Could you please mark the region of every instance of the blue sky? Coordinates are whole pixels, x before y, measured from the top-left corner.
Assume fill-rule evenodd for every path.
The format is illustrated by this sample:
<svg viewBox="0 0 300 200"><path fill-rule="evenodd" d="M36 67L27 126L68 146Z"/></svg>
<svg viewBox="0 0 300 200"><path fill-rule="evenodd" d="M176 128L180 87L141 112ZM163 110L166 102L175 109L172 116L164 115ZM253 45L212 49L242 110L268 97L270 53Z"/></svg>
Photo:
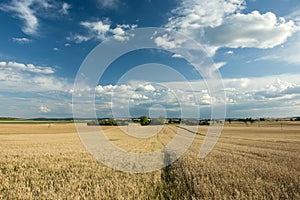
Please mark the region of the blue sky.
<svg viewBox="0 0 300 200"><path fill-rule="evenodd" d="M137 1L127 0L88 0L84 1L36 0L1 0L0 5L0 85L0 116L21 117L29 118L38 117L72 117L72 96L74 92L73 85L78 71L84 60L94 48L102 42L111 39L123 44L129 39L127 32L147 27L157 27L175 31L192 39L201 44L207 54L215 64L222 77L226 94L227 117L275 117L300 116L300 2L296 0L227 0L193 0L189 1L179 0L143 0ZM181 56L171 52L180 42L168 40L165 36L156 41L159 49L138 50L119 57L108 68L101 78L97 87L92 89L95 93L96 103L95 107L98 117L135 116L152 113L154 116L164 114L173 117L182 115L180 105L193 117L192 111L199 108L201 117L209 117L211 104L216 100L207 88L201 75ZM187 82L194 86L192 93ZM86 107L94 107L87 102ZM85 95L83 90L81 96Z"/></svg>

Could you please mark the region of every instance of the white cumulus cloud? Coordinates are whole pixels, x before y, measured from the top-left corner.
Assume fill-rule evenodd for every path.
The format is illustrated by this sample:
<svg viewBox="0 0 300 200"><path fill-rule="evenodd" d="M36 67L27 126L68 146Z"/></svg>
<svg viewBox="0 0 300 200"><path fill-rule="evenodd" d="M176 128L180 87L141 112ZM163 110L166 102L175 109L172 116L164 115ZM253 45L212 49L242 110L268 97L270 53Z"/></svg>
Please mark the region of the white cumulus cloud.
<svg viewBox="0 0 300 200"><path fill-rule="evenodd" d="M141 83L137 88L138 91L147 91L152 92L156 90L154 86L150 84L142 85Z"/></svg>
<svg viewBox="0 0 300 200"><path fill-rule="evenodd" d="M11 67L6 67L5 62L0 62L0 77L1 91L16 92L16 93L21 92L44 92L55 91L66 92L72 88L72 84L65 79L54 76L54 72L50 69L47 70L31 67L21 63L16 63L9 65Z"/></svg>
<svg viewBox="0 0 300 200"><path fill-rule="evenodd" d="M266 13L262 14L257 11L254 11L248 14L236 14L229 17L225 20L223 24L215 28L207 29L205 35L209 43L209 44L221 47L239 48L240 47L252 47L265 49L268 48L272 48L276 46L284 43L292 34L298 30L293 21L287 21L283 18L277 18L275 14L271 12Z"/></svg>
<svg viewBox="0 0 300 200"><path fill-rule="evenodd" d="M172 49L176 48L181 46L179 45L181 45L183 41L178 39L175 39L166 34L164 34L164 35L156 37L154 40L157 46L167 49Z"/></svg>
<svg viewBox="0 0 300 200"><path fill-rule="evenodd" d="M72 40L78 43L85 42L93 39L97 40L102 41L108 38L108 37L112 37L116 40L119 41L123 41L128 40L130 36L126 31L135 29L137 26L133 24L132 25L128 24L123 24L117 25L113 28L108 18L104 20L92 21L88 21L80 22L80 25L86 29L87 30L87 34L74 34L68 37L67 38L67 39L72 41Z"/></svg>
<svg viewBox="0 0 300 200"><path fill-rule="evenodd" d="M292 37L299 29L300 24L297 21L299 12L296 12L286 18L277 16L271 12L261 13L258 11L253 11L249 13L242 13L246 7L246 0L198 0L184 1L182 0L179 6L172 11L168 23L164 26L168 29L177 31L193 39L201 44L210 56L214 56L216 51L220 48L224 47L237 48L245 48L249 47L265 49L274 47L285 43L289 37ZM162 36L156 38L156 43L167 49L177 48L178 44L172 38L160 37Z"/></svg>
<svg viewBox="0 0 300 200"><path fill-rule="evenodd" d="M15 62L0 62L0 68L3 70L16 70L23 71L40 74L53 74L55 71L52 67L48 67L36 66L32 64L27 64Z"/></svg>
<svg viewBox="0 0 300 200"><path fill-rule="evenodd" d="M173 17L169 18L169 21L166 27L171 29L175 29L183 32L187 31L186 34L192 30L196 30L203 27L215 27L221 25L223 21L226 16L240 11L240 10L244 9L245 1L243 0L221 0L223 1L217 0L192 0L188 1L182 1L180 6L172 11Z"/></svg>

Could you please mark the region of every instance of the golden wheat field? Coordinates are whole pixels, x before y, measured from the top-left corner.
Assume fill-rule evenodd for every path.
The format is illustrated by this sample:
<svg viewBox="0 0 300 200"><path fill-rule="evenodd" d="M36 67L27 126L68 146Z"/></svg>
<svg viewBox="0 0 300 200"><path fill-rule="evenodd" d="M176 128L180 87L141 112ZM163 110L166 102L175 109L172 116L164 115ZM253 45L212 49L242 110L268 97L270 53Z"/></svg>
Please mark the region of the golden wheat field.
<svg viewBox="0 0 300 200"><path fill-rule="evenodd" d="M21 124L0 124L0 199L300 199L300 124L295 122L288 122L284 124L273 122L247 124L238 123L226 124L218 143L210 154L202 160L198 156L201 143L207 130L207 126L201 126L191 147L185 152L183 156L171 165L155 172L135 174L127 173L110 169L93 158L83 146L76 131L74 124ZM167 125L156 134L146 139L139 139L126 135L117 127L104 127L105 133L111 142L123 149L134 152L150 152L161 148L169 142L176 134L177 126ZM91 127L92 130L100 127Z"/></svg>

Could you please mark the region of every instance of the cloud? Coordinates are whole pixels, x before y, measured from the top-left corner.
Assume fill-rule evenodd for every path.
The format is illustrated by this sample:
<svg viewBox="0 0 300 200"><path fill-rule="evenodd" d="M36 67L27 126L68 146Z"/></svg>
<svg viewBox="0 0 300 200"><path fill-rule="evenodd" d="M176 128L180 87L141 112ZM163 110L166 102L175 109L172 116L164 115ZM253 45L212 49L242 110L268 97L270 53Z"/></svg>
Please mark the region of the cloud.
<svg viewBox="0 0 300 200"><path fill-rule="evenodd" d="M51 109L46 106L40 106L39 110L41 110L39 111L43 113L47 113L51 112Z"/></svg>
<svg viewBox="0 0 300 200"><path fill-rule="evenodd" d="M172 55L172 58L185 58L180 54L176 54L176 53Z"/></svg>
<svg viewBox="0 0 300 200"><path fill-rule="evenodd" d="M98 1L98 5L102 8L115 9L117 9L119 6L119 2L120 4L119 0L96 0Z"/></svg>
<svg viewBox="0 0 300 200"><path fill-rule="evenodd" d="M88 21L82 22L79 24L87 30L87 34L82 35L78 34L74 34L66 38L70 41L75 41L76 43L80 43L88 41L93 39L96 40L102 41L108 38L109 37L113 37L115 40L119 41L123 41L128 40L130 36L126 31L135 29L138 26L134 25L126 24L117 25L114 27L112 27L110 22L109 19L93 21L92 22Z"/></svg>
<svg viewBox="0 0 300 200"><path fill-rule="evenodd" d="M237 14L227 17L223 24L219 26L212 28L206 30L205 37L210 45L221 47L239 48L240 47L251 47L264 49L268 48L272 48L283 43L298 30L293 21L288 21L286 22L284 18L277 18L275 14L270 12L261 15L258 11L254 11L248 14Z"/></svg>
<svg viewBox="0 0 300 200"><path fill-rule="evenodd" d="M55 69L48 67L42 67L33 65L14 62L0 62L0 80L1 90L0 95L3 95L4 100L1 109L3 114L9 116L16 115L14 116L28 117L39 116L39 113L46 113L50 112L50 108L43 106L40 110L36 111L36 105L47 102L47 104L52 105L53 109L51 109L53 116L58 116L62 117L66 114L70 114L70 109L66 107L71 98L69 92L73 85L65 79L54 76ZM62 103L66 106L58 106L57 103Z"/></svg>
<svg viewBox="0 0 300 200"><path fill-rule="evenodd" d="M298 89L300 85L286 81L282 80L278 78L276 81L269 85L266 85L265 87L254 93L254 97L260 99L274 99L279 98L277 99L284 98L289 98L290 95L293 95L300 94L298 90Z"/></svg>
<svg viewBox="0 0 300 200"><path fill-rule="evenodd" d="M213 0L209 1L203 0L182 1L179 6L172 11L168 23L164 26L168 29L178 31L200 43L210 56L214 56L216 51L220 48L224 47L237 48L258 48L262 49L273 48L286 42L289 37L299 30L300 24L294 23L297 21L295 15L286 18L278 17L273 13L269 12L262 14L258 11L254 11L250 13L240 13L246 9L246 1L242 0L226 0L222 1L218 0ZM156 42L168 49L178 47L172 39L159 36Z"/></svg>
<svg viewBox="0 0 300 200"><path fill-rule="evenodd" d="M104 40L107 36L110 30L110 24L106 22L102 21L98 21L94 22L82 22L79 24L89 30L91 37L95 37L100 40Z"/></svg>
<svg viewBox="0 0 300 200"><path fill-rule="evenodd" d="M281 75L260 77L242 78L231 78L223 79L224 88L226 93L226 103L228 108L227 111L230 117L244 117L251 116L255 117L260 116L294 116L298 115L295 106L300 104L300 83L299 78L300 74L283 74ZM207 89L204 81L199 80L190 82L196 96L203 105L200 104L200 108L205 108L205 104L215 100L208 97L212 96ZM166 86L171 86L172 88L176 88L182 91L185 97L191 94L186 86L181 82L171 82L169 83L165 83Z"/></svg>
<svg viewBox="0 0 300 200"><path fill-rule="evenodd" d="M71 7L71 5L67 3L64 2L62 5L62 6L61 10L62 14L67 15L69 14L69 10Z"/></svg>
<svg viewBox="0 0 300 200"><path fill-rule="evenodd" d="M137 91L145 91L154 92L156 90L154 86L150 84L146 84L148 85L140 85L137 87Z"/></svg>
<svg viewBox="0 0 300 200"><path fill-rule="evenodd" d="M154 85L150 83L140 81L119 85L98 85L95 90L96 92L96 106L97 112L101 112L110 113L109 116L116 115L113 117L120 117L129 116L129 109L136 115L140 115L145 114L150 107L154 105L161 105L169 111L173 111L180 112L180 107L178 101L182 101L186 105L190 104L191 99L187 98L187 96L182 94L182 92L177 91L157 85ZM81 96L86 98L86 95ZM194 104L191 105L194 106Z"/></svg>
<svg viewBox="0 0 300 200"><path fill-rule="evenodd" d="M268 60L272 61L283 62L294 65L299 65L300 63L300 51L299 53L300 45L300 32L294 34L294 36L289 39L283 46L272 49L267 52L268 55L263 56L255 60L255 61Z"/></svg>
<svg viewBox="0 0 300 200"><path fill-rule="evenodd" d="M30 43L32 40L27 38L12 38L13 41L17 43L22 44Z"/></svg>
<svg viewBox="0 0 300 200"><path fill-rule="evenodd" d="M163 111L164 109L168 116L180 116L183 109L185 112L185 117L198 117L194 114L200 107L201 117L209 117L212 103L216 103L219 101L209 91L204 80L187 82L174 82L152 83L140 81L128 82L121 85L99 85L94 89L82 85L82 89L75 90L81 95L83 101L75 103L83 103L87 111L94 108L91 102L84 101L87 95L92 95L95 100L95 107L99 117L114 117L139 116L143 114L149 114L149 109L155 105L160 105ZM226 100L228 117L239 117L296 116L300 105L300 83L299 78L300 74L281 74L283 75L251 78L247 78L223 79L224 87L226 94ZM21 99L14 99L14 105L24 107L35 109L34 105L40 105L45 108L39 110L39 113L48 113L43 111L51 110L49 114L58 116L61 112L70 114L70 110L71 95L78 95L72 90L73 85L65 80L50 75L36 74L32 75L30 72L7 70L0 70L0 74L1 92L0 99L7 98L12 99L6 96L8 94L14 95L18 92L18 97L30 94L30 99L25 96ZM9 107L8 110L12 111L18 108ZM39 115L37 112L32 115ZM52 105L50 109L47 105Z"/></svg>
<svg viewBox="0 0 300 200"><path fill-rule="evenodd" d="M0 68L3 70L14 70L23 71L40 74L52 74L56 71L51 67L48 67L36 66L32 64L26 64L14 62L0 62Z"/></svg>
<svg viewBox="0 0 300 200"><path fill-rule="evenodd" d="M219 69L227 64L227 62L218 62L214 63L214 65L215 69Z"/></svg>
<svg viewBox="0 0 300 200"><path fill-rule="evenodd" d="M166 34L162 35L164 36L159 36L154 39L155 44L159 47L161 47L167 49L172 49L180 47L180 45L184 42L183 40L179 40L178 38L176 39Z"/></svg>
<svg viewBox="0 0 300 200"><path fill-rule="evenodd" d="M88 41L92 39L92 36L91 35L87 36L85 36L77 34L70 34L72 35L66 38L66 39L70 41L74 41L76 43L80 43Z"/></svg>
<svg viewBox="0 0 300 200"><path fill-rule="evenodd" d="M70 8L69 4L65 3L60 4L54 1L44 0L13 0L9 2L11 3L4 4L4 3L0 5L0 9L5 12L11 12L15 14L15 16L24 22L24 27L23 25L22 30L25 34L32 35L36 35L38 31L39 25L40 27L39 18L37 17L41 16L45 18L50 17L48 16L53 16L53 13L61 8L62 12L62 14L67 14L69 8Z"/></svg>
<svg viewBox="0 0 300 200"><path fill-rule="evenodd" d="M233 52L235 51L228 50L230 51L228 51L224 53L230 55L235 53Z"/></svg>
<svg viewBox="0 0 300 200"><path fill-rule="evenodd" d="M184 33L188 33L194 30L199 30L199 28L208 27L214 27L218 26L222 24L225 17L231 14L233 14L245 8L245 0L223 0L225 1L213 0L209 1L203 0L191 0L189 1L182 1L179 7L172 11L173 17L169 18L169 23L165 26L173 30L178 30Z"/></svg>
<svg viewBox="0 0 300 200"><path fill-rule="evenodd" d="M145 95L139 94L134 93L136 94L134 94L130 97L133 99L141 99L139 100L144 99L148 99L150 98Z"/></svg>
<svg viewBox="0 0 300 200"><path fill-rule="evenodd" d="M137 25L133 24L132 25L128 24L120 24L122 25L118 25L114 28L109 31L112 33L114 39L118 41L123 41L128 40L131 35L129 35L126 31L135 29L136 27L137 29Z"/></svg>
<svg viewBox="0 0 300 200"><path fill-rule="evenodd" d="M262 114L266 115L265 111L273 107L274 110L279 110L282 108L286 108L286 116L292 116L295 114L294 109L295 102L300 100L300 83L297 77L299 74L290 75L292 74L283 74L278 76L271 76L252 78L228 79L223 80L225 87L227 98L232 100L232 102L226 102L229 104L233 104L240 109L247 109L247 107L251 105L252 108L256 107Z"/></svg>
<svg viewBox="0 0 300 200"><path fill-rule="evenodd" d="M170 114L180 116L180 110L183 109L192 115L199 107L203 112L201 117L209 117L211 105L222 101L210 93L204 80L188 82L167 82L161 83L131 82L121 85L115 85L97 86L96 91L96 107L99 112L104 111L112 116L112 111L123 117L128 115L128 108L133 113L137 115L146 114L153 105L159 105ZM223 79L224 87L226 94L226 102L228 109L228 117L271 117L295 116L298 114L294 106L300 107L300 87L299 74L281 74L283 75L247 78L231 78ZM278 113L274 112L278 109Z"/></svg>
<svg viewBox="0 0 300 200"><path fill-rule="evenodd" d="M111 85L107 85L103 86L99 85L95 88L96 93L101 94L112 94L114 92L122 92L131 91L132 89L130 85L113 85L109 84Z"/></svg>
<svg viewBox="0 0 300 200"><path fill-rule="evenodd" d="M297 9L295 10L291 13L285 17L285 18L289 20L293 20L299 27L300 25L300 9Z"/></svg>
<svg viewBox="0 0 300 200"><path fill-rule="evenodd" d="M43 67L35 66L31 64L27 64L12 62L0 62L0 76L1 92L14 92L18 93L23 92L39 92L60 91L65 93L69 93L69 92L73 86L68 80L54 76L54 69L50 67Z"/></svg>
<svg viewBox="0 0 300 200"><path fill-rule="evenodd" d="M59 51L59 49L55 47L55 48L52 49L55 51Z"/></svg>
<svg viewBox="0 0 300 200"><path fill-rule="evenodd" d="M35 15L35 11L29 7L35 2L32 0L24 0L22 1L12 0L10 4L2 4L1 6L1 10L8 12L14 12L18 18L24 21L24 26L22 29L23 32L30 35L36 33L38 26L39 25L37 17Z"/></svg>
<svg viewBox="0 0 300 200"><path fill-rule="evenodd" d="M132 114L136 116L148 114L150 108L154 106L160 105L160 107L168 113L168 116L180 116L182 111L184 116L185 117L197 117L199 113L197 113L198 107L208 108L212 103L217 102L216 98L211 96L205 86L205 82L201 82L203 87L197 87L197 90L193 90L187 82L178 82L172 85L172 82L156 83L149 83L141 81L135 81L120 85L110 85L102 86L100 85L96 87L96 108L100 112L110 113L109 117L115 115L114 117L121 116L129 116ZM186 86L186 88L182 88L182 86ZM86 95L82 96L86 98ZM132 112L130 115L129 111Z"/></svg>
<svg viewBox="0 0 300 200"><path fill-rule="evenodd" d="M16 116L25 116L30 117L39 115L36 110L36 104L46 103L53 107L51 114L63 117L60 113L69 114L71 110L66 106L71 100L70 91L73 87L74 84L63 78L56 77L54 74L54 69L50 67L42 67L33 65L14 62L0 62L0 81L1 89L0 96L3 95L6 100L2 105L2 113L9 116L16 114ZM65 106L60 105L54 106L59 103L63 103ZM43 110L48 111L45 107Z"/></svg>

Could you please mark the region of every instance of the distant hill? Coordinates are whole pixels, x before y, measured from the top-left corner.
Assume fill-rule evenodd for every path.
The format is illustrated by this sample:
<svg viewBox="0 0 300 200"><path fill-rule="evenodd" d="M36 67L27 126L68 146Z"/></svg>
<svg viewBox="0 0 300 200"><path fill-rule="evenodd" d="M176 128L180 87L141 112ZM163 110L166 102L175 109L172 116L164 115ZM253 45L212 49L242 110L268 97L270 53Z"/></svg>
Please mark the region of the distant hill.
<svg viewBox="0 0 300 200"><path fill-rule="evenodd" d="M0 117L0 121L9 121L22 120L27 120L22 118L6 117Z"/></svg>
<svg viewBox="0 0 300 200"><path fill-rule="evenodd" d="M32 118L27 120L36 121L74 121L74 119L72 118Z"/></svg>

